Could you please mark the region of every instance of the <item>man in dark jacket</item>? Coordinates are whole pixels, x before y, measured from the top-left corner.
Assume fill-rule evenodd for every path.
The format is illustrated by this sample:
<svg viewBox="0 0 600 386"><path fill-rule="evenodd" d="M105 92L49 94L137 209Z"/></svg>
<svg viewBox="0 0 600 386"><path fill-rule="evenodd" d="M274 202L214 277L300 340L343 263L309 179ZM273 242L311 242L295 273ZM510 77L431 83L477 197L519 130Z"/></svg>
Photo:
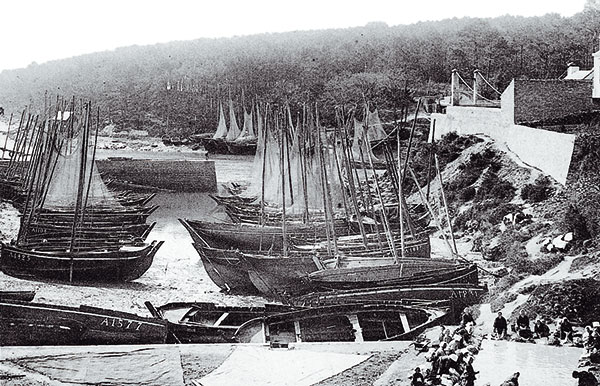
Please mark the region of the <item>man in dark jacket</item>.
<svg viewBox="0 0 600 386"><path fill-rule="evenodd" d="M498 316L495 318L493 326L493 331L499 339L503 339L505 337L507 330L507 323L506 319L502 316L502 312L498 312Z"/></svg>

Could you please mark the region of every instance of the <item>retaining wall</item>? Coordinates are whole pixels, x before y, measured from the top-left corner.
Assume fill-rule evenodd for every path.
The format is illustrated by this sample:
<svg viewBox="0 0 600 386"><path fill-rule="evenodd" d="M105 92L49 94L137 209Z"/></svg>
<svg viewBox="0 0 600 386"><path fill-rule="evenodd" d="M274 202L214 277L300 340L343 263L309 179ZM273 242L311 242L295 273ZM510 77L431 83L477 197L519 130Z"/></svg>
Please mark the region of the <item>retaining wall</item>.
<svg viewBox="0 0 600 386"><path fill-rule="evenodd" d="M180 192L212 192L217 191L215 166L213 160L161 160L139 159L110 159L96 161L100 172L113 179L134 184L172 190Z"/></svg>
<svg viewBox="0 0 600 386"><path fill-rule="evenodd" d="M566 181L574 145L575 135L559 133L518 125L508 124L500 109L473 107L448 106L445 114L431 114L432 126L435 121L435 138L437 139L450 132L455 132L461 135L476 134L484 134L499 142L505 143L522 161L542 171L564 185Z"/></svg>

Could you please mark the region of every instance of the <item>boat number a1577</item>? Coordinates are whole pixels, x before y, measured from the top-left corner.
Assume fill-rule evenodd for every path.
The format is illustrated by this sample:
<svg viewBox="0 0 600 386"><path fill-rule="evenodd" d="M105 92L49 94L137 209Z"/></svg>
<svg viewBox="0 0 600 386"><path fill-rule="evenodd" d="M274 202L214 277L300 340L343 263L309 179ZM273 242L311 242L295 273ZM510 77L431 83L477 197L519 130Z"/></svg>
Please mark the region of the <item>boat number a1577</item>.
<svg viewBox="0 0 600 386"><path fill-rule="evenodd" d="M139 331L140 327L141 327L142 323L137 321L129 320L118 318L113 318L107 317L101 322L101 326L120 328L131 330Z"/></svg>

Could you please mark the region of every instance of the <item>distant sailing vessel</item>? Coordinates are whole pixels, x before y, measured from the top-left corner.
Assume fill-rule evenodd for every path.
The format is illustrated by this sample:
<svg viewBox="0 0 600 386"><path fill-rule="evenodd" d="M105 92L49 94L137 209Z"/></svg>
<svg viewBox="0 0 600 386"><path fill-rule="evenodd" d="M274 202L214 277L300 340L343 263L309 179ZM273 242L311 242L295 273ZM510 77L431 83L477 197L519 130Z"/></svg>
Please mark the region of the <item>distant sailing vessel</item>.
<svg viewBox="0 0 600 386"><path fill-rule="evenodd" d="M257 138L254 123L256 120L256 126L257 130L261 130L262 124L260 114L257 106L255 119L252 108L248 112L244 106L244 122L241 131L238 125L235 113L233 102L230 97L228 101L229 113L229 128L227 125L223 108L221 103L219 103L219 120L217 128L212 137L202 136L197 137L201 142L207 152L211 153L222 154L254 155L257 148Z"/></svg>

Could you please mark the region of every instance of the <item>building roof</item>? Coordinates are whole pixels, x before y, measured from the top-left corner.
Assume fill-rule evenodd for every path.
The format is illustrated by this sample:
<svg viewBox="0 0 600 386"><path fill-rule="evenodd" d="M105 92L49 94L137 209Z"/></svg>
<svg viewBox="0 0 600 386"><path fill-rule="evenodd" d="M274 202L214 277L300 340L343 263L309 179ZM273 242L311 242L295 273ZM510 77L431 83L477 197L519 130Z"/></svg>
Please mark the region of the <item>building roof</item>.
<svg viewBox="0 0 600 386"><path fill-rule="evenodd" d="M572 73L567 75L564 79L571 80L583 80L592 79L594 70L592 69L588 69L590 70L579 70L575 71Z"/></svg>

